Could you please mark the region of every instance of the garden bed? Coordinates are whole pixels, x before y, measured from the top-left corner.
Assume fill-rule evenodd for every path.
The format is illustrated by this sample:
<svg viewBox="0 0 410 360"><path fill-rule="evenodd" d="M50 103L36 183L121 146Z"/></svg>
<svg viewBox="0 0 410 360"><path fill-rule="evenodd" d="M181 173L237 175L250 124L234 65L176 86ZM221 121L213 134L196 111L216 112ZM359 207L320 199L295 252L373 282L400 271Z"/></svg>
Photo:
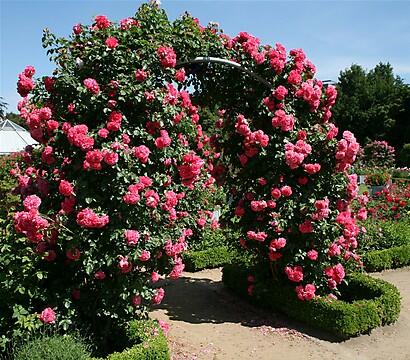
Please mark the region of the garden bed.
<svg viewBox="0 0 410 360"><path fill-rule="evenodd" d="M287 286L279 286L266 279L256 279L252 297L247 291L249 284L247 278L249 274L253 274L252 269L240 267L236 265L229 265L223 268L223 282L231 290L255 305L271 309L277 312L281 312L296 320L306 323L311 326L328 332L341 339L345 339L365 333L369 333L373 329L380 326L390 324L397 320L400 312L400 294L395 286L382 280L375 279L363 274L355 274L348 278L349 285L341 289L343 300L331 300L323 298L316 298L310 301L303 302L297 299L294 288Z"/></svg>

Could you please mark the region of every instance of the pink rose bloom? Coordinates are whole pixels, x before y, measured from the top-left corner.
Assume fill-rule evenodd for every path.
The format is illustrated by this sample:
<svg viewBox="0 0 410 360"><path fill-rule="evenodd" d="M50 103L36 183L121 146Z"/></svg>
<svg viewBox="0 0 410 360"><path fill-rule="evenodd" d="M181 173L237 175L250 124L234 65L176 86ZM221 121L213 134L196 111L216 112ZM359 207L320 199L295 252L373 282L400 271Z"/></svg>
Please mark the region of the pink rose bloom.
<svg viewBox="0 0 410 360"><path fill-rule="evenodd" d="M207 218L202 217L198 219L197 218L196 222L200 228L203 228L205 225L207 220L205 219Z"/></svg>
<svg viewBox="0 0 410 360"><path fill-rule="evenodd" d="M290 186L283 186L280 190L282 195L286 197L288 197L292 195L292 190Z"/></svg>
<svg viewBox="0 0 410 360"><path fill-rule="evenodd" d="M104 158L104 162L109 165L111 166L115 165L118 161L119 157L117 153L108 151L108 152L105 153Z"/></svg>
<svg viewBox="0 0 410 360"><path fill-rule="evenodd" d="M41 199L38 196L34 195L29 195L24 199L23 204L26 211L33 211L33 210L37 211L41 203Z"/></svg>
<svg viewBox="0 0 410 360"><path fill-rule="evenodd" d="M178 167L179 174L182 179L183 185L188 187L192 186L194 182L196 182L198 178L201 173L201 170L205 162L193 152L183 155L183 164Z"/></svg>
<svg viewBox="0 0 410 360"><path fill-rule="evenodd" d="M46 124L47 125L47 129L49 132L53 132L58 129L59 125L59 123L55 120L48 120Z"/></svg>
<svg viewBox="0 0 410 360"><path fill-rule="evenodd" d="M133 306L138 307L142 302L142 297L139 295L133 295L131 301L133 305Z"/></svg>
<svg viewBox="0 0 410 360"><path fill-rule="evenodd" d="M111 23L105 15L99 15L95 17L95 21L96 25L95 25L97 29L105 29L109 27L110 27Z"/></svg>
<svg viewBox="0 0 410 360"><path fill-rule="evenodd" d="M85 208L78 213L76 218L77 222L78 225L84 228L101 228L107 225L109 221L109 216L107 215L103 215L99 216L95 214L93 210L89 208Z"/></svg>
<svg viewBox="0 0 410 360"><path fill-rule="evenodd" d="M324 272L326 276L330 278L329 281L331 282L327 285L331 285L332 286L328 286L332 288L336 287L336 284L340 284L343 279L344 279L345 275L345 271L343 266L340 263L332 267L327 267Z"/></svg>
<svg viewBox="0 0 410 360"><path fill-rule="evenodd" d="M151 256L150 252L146 250L143 250L140 256L139 255L139 259L143 262L145 262L149 260Z"/></svg>
<svg viewBox="0 0 410 360"><path fill-rule="evenodd" d="M178 82L183 82L185 80L186 76L185 70L186 69L182 68L178 70L177 69L175 76L175 80Z"/></svg>
<svg viewBox="0 0 410 360"><path fill-rule="evenodd" d="M161 46L157 50L157 54L160 60L161 64L164 68L175 67L176 63L176 55L173 49L174 48Z"/></svg>
<svg viewBox="0 0 410 360"><path fill-rule="evenodd" d="M149 149L149 148L144 145L140 145L140 146L134 148L134 156L138 158L142 163L147 163L149 156L151 152Z"/></svg>
<svg viewBox="0 0 410 360"><path fill-rule="evenodd" d="M134 26L138 26L139 25L138 21L130 17L126 18L125 18L121 20L120 21L120 28L123 30L127 30Z"/></svg>
<svg viewBox="0 0 410 360"><path fill-rule="evenodd" d="M251 201L251 207L252 211L256 212L260 212L264 210L267 206L267 205L266 201L262 200L263 201Z"/></svg>
<svg viewBox="0 0 410 360"><path fill-rule="evenodd" d="M29 78L32 78L34 76L35 72L35 68L33 66L29 65L30 66L26 66L23 72L23 74Z"/></svg>
<svg viewBox="0 0 410 360"><path fill-rule="evenodd" d="M301 83L302 82L302 78L300 74L295 70L291 70L289 74L287 80L289 84L291 84L296 85Z"/></svg>
<svg viewBox="0 0 410 360"><path fill-rule="evenodd" d="M53 250L49 250L48 249L46 257L45 255L44 258L44 259L49 262L53 262L55 260L56 256L57 256L55 251Z"/></svg>
<svg viewBox="0 0 410 360"><path fill-rule="evenodd" d="M312 284L307 284L304 288L303 285L301 285L297 286L296 289L297 297L301 300L303 301L308 300L306 301L313 299L315 296L316 287Z"/></svg>
<svg viewBox="0 0 410 360"><path fill-rule="evenodd" d="M135 77L138 82L142 82L146 80L148 76L147 72L142 69L139 69L135 71Z"/></svg>
<svg viewBox="0 0 410 360"><path fill-rule="evenodd" d="M92 149L94 145L94 139L88 136L88 128L85 124L76 125L72 127L67 123L63 123L63 132L66 128L66 132L68 140L72 145L79 147L82 151L87 151Z"/></svg>
<svg viewBox="0 0 410 360"><path fill-rule="evenodd" d="M264 232L260 232L248 231L247 233L247 237L251 240L253 240L263 242L267 238L267 234Z"/></svg>
<svg viewBox="0 0 410 360"><path fill-rule="evenodd" d="M272 197L276 199L280 198L280 197L282 194L280 189L278 188L273 188L271 191L271 193Z"/></svg>
<svg viewBox="0 0 410 360"><path fill-rule="evenodd" d="M55 313L52 308L48 307L49 308L45 308L39 315L39 320L46 324L54 324L56 319L56 317Z"/></svg>
<svg viewBox="0 0 410 360"><path fill-rule="evenodd" d="M124 232L124 236L129 246L135 246L140 238L140 234L138 231L134 230L127 230Z"/></svg>
<svg viewBox="0 0 410 360"><path fill-rule="evenodd" d="M156 282L160 279L160 275L157 272L153 271L151 274L151 280L154 284Z"/></svg>
<svg viewBox="0 0 410 360"><path fill-rule="evenodd" d="M269 249L273 251L275 251L279 249L284 248L286 245L286 239L284 238L280 238L272 240L269 246Z"/></svg>
<svg viewBox="0 0 410 360"><path fill-rule="evenodd" d="M154 190L150 189L145 192L144 196L146 199L146 205L151 208L156 208L159 202L159 196Z"/></svg>
<svg viewBox="0 0 410 360"><path fill-rule="evenodd" d="M161 303L164 297L165 293L164 289L163 288L159 288L153 296L151 300L154 305L157 305Z"/></svg>
<svg viewBox="0 0 410 360"><path fill-rule="evenodd" d="M108 48L113 49L117 47L118 46L118 42L117 38L113 37L110 37L106 39L105 43Z"/></svg>
<svg viewBox="0 0 410 360"><path fill-rule="evenodd" d="M130 135L124 134L122 134L121 137L124 144L129 144L131 140L129 136Z"/></svg>
<svg viewBox="0 0 410 360"><path fill-rule="evenodd" d="M119 130L120 129L123 116L122 113L121 113L117 111L113 111L109 116L108 121L106 126L109 131L113 131L114 132Z"/></svg>
<svg viewBox="0 0 410 360"><path fill-rule="evenodd" d="M244 154L240 154L242 155L239 155L239 160L242 166L245 166L246 165L248 161L248 157Z"/></svg>
<svg viewBox="0 0 410 360"><path fill-rule="evenodd" d="M310 220L306 220L305 222L299 225L299 227L298 227L300 232L305 234L314 232L313 231L313 226L311 221Z"/></svg>
<svg viewBox="0 0 410 360"><path fill-rule="evenodd" d="M83 81L84 86L88 89L87 90L94 94L98 94L100 92L100 88L99 85L96 80L91 78L88 78Z"/></svg>
<svg viewBox="0 0 410 360"><path fill-rule="evenodd" d="M158 323L163 332L165 336L169 336L168 335L170 328L170 324L166 323L165 321L159 320L158 319Z"/></svg>
<svg viewBox="0 0 410 360"><path fill-rule="evenodd" d="M367 219L367 212L366 208L362 207L364 208L361 208L358 212L356 218L357 216L357 219L362 221Z"/></svg>
<svg viewBox="0 0 410 360"><path fill-rule="evenodd" d="M104 139L108 137L109 133L110 132L106 129L104 128L100 128L102 129L99 129L97 134L98 134L99 137L104 138Z"/></svg>
<svg viewBox="0 0 410 360"><path fill-rule="evenodd" d="M68 197L69 196L73 195L73 190L74 192L73 186L71 183L65 180L61 180L59 186L59 192L60 194Z"/></svg>
<svg viewBox="0 0 410 360"><path fill-rule="evenodd" d="M333 124L329 124L329 130L327 134L327 140L331 140L335 138L337 136L338 132L338 128Z"/></svg>
<svg viewBox="0 0 410 360"><path fill-rule="evenodd" d="M48 76L44 78L44 84L47 92L51 93L53 91L55 80L53 77L48 77Z"/></svg>
<svg viewBox="0 0 410 360"><path fill-rule="evenodd" d="M321 167L321 165L317 163L313 164L306 164L303 166L305 171L309 174L311 175L315 174L320 171Z"/></svg>
<svg viewBox="0 0 410 360"><path fill-rule="evenodd" d="M66 253L67 258L74 261L79 259L81 255L81 253L78 248L73 248L69 250Z"/></svg>
<svg viewBox="0 0 410 360"><path fill-rule="evenodd" d="M131 271L132 269L132 264L129 262L128 257L124 256L119 256L119 260L118 267L122 273L127 273Z"/></svg>
<svg viewBox="0 0 410 360"><path fill-rule="evenodd" d="M94 278L97 280L104 280L106 277L106 275L104 271L100 270L98 271L94 274Z"/></svg>
<svg viewBox="0 0 410 360"><path fill-rule="evenodd" d="M23 97L26 97L35 86L34 81L30 78L32 77L28 77L22 73L18 76L19 78L17 84L17 90L19 94Z"/></svg>
<svg viewBox="0 0 410 360"><path fill-rule="evenodd" d="M165 130L160 130L160 137L159 137L155 139L155 144L158 149L161 149L167 147L171 144L171 139L169 136L167 131Z"/></svg>
<svg viewBox="0 0 410 360"><path fill-rule="evenodd" d="M283 86L281 85L277 87L273 94L276 99L281 101L282 100L285 98L288 93L288 90Z"/></svg>
<svg viewBox="0 0 410 360"><path fill-rule="evenodd" d="M153 183L152 179L150 177L146 176L140 176L139 179L140 183L142 184L144 188L147 187L151 186Z"/></svg>
<svg viewBox="0 0 410 360"><path fill-rule="evenodd" d="M130 205L134 205L140 200L140 196L138 193L134 192L129 192L123 196L123 201L128 204Z"/></svg>
<svg viewBox="0 0 410 360"><path fill-rule="evenodd" d="M82 27L80 23L79 23L75 25L74 25L72 29L74 34L78 35L82 33Z"/></svg>
<svg viewBox="0 0 410 360"><path fill-rule="evenodd" d="M316 250L312 249L307 252L307 256L310 260L314 261L317 260L318 256L318 252Z"/></svg>
<svg viewBox="0 0 410 360"><path fill-rule="evenodd" d="M294 282L298 282L302 281L304 276L303 274L303 270L301 266L296 266L292 267L289 266L285 267L285 272L288 277L289 280Z"/></svg>

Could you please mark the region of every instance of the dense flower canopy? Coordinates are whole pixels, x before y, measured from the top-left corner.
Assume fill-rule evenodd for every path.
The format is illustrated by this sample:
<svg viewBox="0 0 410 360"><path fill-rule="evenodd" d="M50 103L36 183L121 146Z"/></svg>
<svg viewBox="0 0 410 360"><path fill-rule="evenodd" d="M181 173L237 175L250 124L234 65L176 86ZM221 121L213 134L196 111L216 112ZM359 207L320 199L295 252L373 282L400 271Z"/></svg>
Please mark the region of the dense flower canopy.
<svg viewBox="0 0 410 360"><path fill-rule="evenodd" d="M179 277L184 267L180 255L188 246L190 236L207 223L216 226L211 212L199 201L202 190L221 184L229 190L232 224L243 235L236 240L245 248L258 253L262 262L270 265L274 276L286 276L295 287L295 296L304 301L335 291L345 276L344 262L357 258L355 251L359 229L349 204L357 195L356 177L347 173L360 147L352 134L346 130L337 141L338 130L330 121L332 108L336 99L336 89L314 78L315 68L301 49L286 50L281 44L263 46L258 39L243 31L231 39L215 23L203 28L197 19L186 14L172 24L168 21L164 12L154 5L143 5L136 14L115 24L104 16L97 16L91 26L76 24L70 39L58 39L46 31L43 41L57 67L52 76L34 80L34 67L28 67L19 75L18 91L24 98L19 105L21 116L27 121L31 134L41 145L26 154L27 164L13 171L19 182L18 190L24 198L24 209L15 216L16 230L27 235L39 257L43 257L52 287L46 304L58 308L57 315L72 311L84 314L92 312L101 317L126 318L150 303L159 304L164 296L163 289L154 287L160 273L173 279ZM196 64L188 62L198 56L213 56L234 61L272 85L261 84L245 72L219 64ZM64 280L56 286L55 279L63 276ZM206 111L213 111L211 118L203 115Z"/></svg>

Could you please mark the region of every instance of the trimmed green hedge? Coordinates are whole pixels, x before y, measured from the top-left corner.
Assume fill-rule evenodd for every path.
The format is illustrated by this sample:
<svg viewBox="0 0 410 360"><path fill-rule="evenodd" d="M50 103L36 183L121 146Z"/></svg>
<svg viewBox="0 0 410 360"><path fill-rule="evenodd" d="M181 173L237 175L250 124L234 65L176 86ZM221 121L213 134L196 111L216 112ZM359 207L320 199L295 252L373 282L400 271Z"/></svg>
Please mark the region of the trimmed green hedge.
<svg viewBox="0 0 410 360"><path fill-rule="evenodd" d="M105 359L110 360L170 360L170 353L166 338L157 322L149 320L135 320L130 323L127 334L130 341L135 344L131 347L121 352L111 354Z"/></svg>
<svg viewBox="0 0 410 360"><path fill-rule="evenodd" d="M234 292L257 306L265 307L275 311L284 313L290 317L331 333L343 340L363 333L367 333L378 326L392 323L397 320L400 312L400 294L395 286L382 280L372 278L363 274L355 274L348 278L349 285L341 289L344 300L330 300L322 298L316 298L311 301L303 302L297 299L294 288L276 284L267 279L256 279L253 296L249 296L247 292L248 283L247 276L253 273L252 269L248 269L235 265L229 265L223 268L223 283Z"/></svg>
<svg viewBox="0 0 410 360"><path fill-rule="evenodd" d="M152 320L136 320L129 323L127 331L127 338L131 346L121 352L116 352L107 356L104 360L170 360L170 354L168 344L165 335L157 322ZM63 336L56 334L55 335L39 337L28 342L16 350L14 357L17 360L103 360L103 358L94 358L90 357L89 350L82 340L72 336Z"/></svg>
<svg viewBox="0 0 410 360"><path fill-rule="evenodd" d="M235 255L227 246L219 246L208 249L197 251L189 251L183 254L183 258L185 265L185 270L192 272L210 268L214 268L230 264Z"/></svg>
<svg viewBox="0 0 410 360"><path fill-rule="evenodd" d="M410 245L404 245L402 246L394 247L387 249L371 251L366 253L362 255L362 259L364 266L365 270L369 272L382 271L382 270L396 268L405 266L410 265Z"/></svg>

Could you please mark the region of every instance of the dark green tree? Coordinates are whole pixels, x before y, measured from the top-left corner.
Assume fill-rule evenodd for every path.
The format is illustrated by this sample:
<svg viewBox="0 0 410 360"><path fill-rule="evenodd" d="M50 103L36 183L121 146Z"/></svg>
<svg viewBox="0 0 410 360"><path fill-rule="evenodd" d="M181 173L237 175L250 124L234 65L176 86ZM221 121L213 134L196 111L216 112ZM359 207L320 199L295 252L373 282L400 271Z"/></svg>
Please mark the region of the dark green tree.
<svg viewBox="0 0 410 360"><path fill-rule="evenodd" d="M402 79L394 74L392 66L388 63L380 63L373 69L367 71L360 66L355 64L340 73L337 89L339 94L337 103L334 109L334 120L341 130L351 130L362 144L366 143L372 140L385 140L400 150L405 140L404 134L407 130L409 113L405 111L405 104L408 91L408 86L404 84ZM403 134L396 134L399 127Z"/></svg>
<svg viewBox="0 0 410 360"><path fill-rule="evenodd" d="M5 112L6 110L7 104L4 100L4 98L0 96L0 119L1 119L5 116Z"/></svg>

